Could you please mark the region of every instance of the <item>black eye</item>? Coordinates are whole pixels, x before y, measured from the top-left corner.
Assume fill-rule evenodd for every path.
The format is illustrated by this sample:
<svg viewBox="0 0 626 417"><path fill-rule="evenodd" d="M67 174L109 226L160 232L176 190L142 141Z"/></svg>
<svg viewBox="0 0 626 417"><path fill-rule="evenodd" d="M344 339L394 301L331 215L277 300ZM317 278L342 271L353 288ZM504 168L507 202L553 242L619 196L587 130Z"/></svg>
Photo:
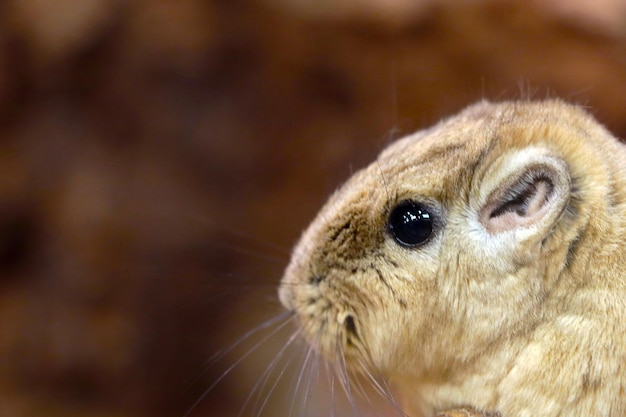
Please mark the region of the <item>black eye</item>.
<svg viewBox="0 0 626 417"><path fill-rule="evenodd" d="M392 210L389 216L388 223L388 227L395 240L403 246L414 247L424 243L430 238L433 232L433 218L428 208L419 203L411 201L402 202Z"/></svg>

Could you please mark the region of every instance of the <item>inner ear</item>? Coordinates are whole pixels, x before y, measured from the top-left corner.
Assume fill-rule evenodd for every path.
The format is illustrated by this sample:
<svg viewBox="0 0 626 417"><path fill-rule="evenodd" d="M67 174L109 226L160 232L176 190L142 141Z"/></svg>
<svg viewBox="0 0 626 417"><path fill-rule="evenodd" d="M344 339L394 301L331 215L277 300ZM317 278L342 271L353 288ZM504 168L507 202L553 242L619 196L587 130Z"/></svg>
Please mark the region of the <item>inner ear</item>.
<svg viewBox="0 0 626 417"><path fill-rule="evenodd" d="M503 216L509 213L515 214L520 217L531 217L537 214L540 210L548 201L549 197L553 191L554 185L549 177L528 173L511 187L505 191L503 195L495 201L493 208L489 214L489 218L495 218Z"/></svg>
<svg viewBox="0 0 626 417"><path fill-rule="evenodd" d="M560 213L567 190L560 185L562 173L550 166L542 165L526 167L521 173L513 174L507 178L492 192L480 214L481 222L490 233L496 233L538 225Z"/></svg>

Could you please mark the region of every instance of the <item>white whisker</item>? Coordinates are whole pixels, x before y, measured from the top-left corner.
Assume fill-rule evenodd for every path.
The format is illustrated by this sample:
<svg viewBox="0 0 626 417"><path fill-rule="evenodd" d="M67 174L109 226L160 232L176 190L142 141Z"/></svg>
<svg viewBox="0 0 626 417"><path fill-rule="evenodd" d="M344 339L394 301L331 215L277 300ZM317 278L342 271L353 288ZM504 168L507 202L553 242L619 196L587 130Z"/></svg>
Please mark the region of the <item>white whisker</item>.
<svg viewBox="0 0 626 417"><path fill-rule="evenodd" d="M345 358L340 340L340 337L337 337L337 350L336 355L339 359L337 369L339 378L345 393L355 416L360 416L360 414L353 394L351 389L350 380L346 365Z"/></svg>
<svg viewBox="0 0 626 417"><path fill-rule="evenodd" d="M241 417L247 406L255 393L260 395L267 383L270 375L277 365L280 360L282 359L285 352L292 344L301 333L301 329L297 329L288 340L265 369L243 404L239 413L238 416ZM284 366L279 377L275 379L273 386L277 384L280 377L284 372L285 368ZM264 402L267 402L267 397ZM260 415L260 411L259 413L256 415Z"/></svg>
<svg viewBox="0 0 626 417"><path fill-rule="evenodd" d="M256 413L257 417L260 417L270 398L270 397L275 390L277 385L284 375L288 367L291 363L293 358L293 353L286 362L279 373L274 379L274 382L270 388L264 400L258 409ZM296 338L300 336L301 330L300 328L296 333L294 333L287 343L287 346L291 345ZM281 350L283 353L286 347ZM279 354L282 355L282 353Z"/></svg>
<svg viewBox="0 0 626 417"><path fill-rule="evenodd" d="M354 378L353 381L353 385L357 394L364 398L368 403L370 406L374 407L374 405L369 395L368 395L359 378Z"/></svg>
<svg viewBox="0 0 626 417"><path fill-rule="evenodd" d="M219 224L204 217L197 216L193 216L195 221L199 224L207 227L211 230L217 231L226 236L230 235L241 239L258 246L261 248L271 250L282 255L289 257L291 251L282 246L258 238L253 235L235 229L231 227L226 228Z"/></svg>
<svg viewBox="0 0 626 417"><path fill-rule="evenodd" d="M285 261L285 256L277 256L265 254L259 252L253 249L249 249L238 246L234 244L230 244L225 242L208 241L207 244L211 246L223 249L237 253L247 255L253 258L278 264L283 265Z"/></svg>
<svg viewBox="0 0 626 417"><path fill-rule="evenodd" d="M387 400L398 413L399 415L404 417L408 417L402 409L396 399L386 379L382 376L380 372L376 367L372 366L368 366L367 362L363 362L361 365L363 370L365 371L365 375L367 375L373 386L379 395ZM374 363L368 355L369 360L367 361L370 363ZM376 370L376 375L371 371Z"/></svg>
<svg viewBox="0 0 626 417"><path fill-rule="evenodd" d="M297 380L294 391L294 396L293 396L289 411L289 416L293 415L294 408L296 399L302 382L303 376L307 366L309 366L310 359L313 349L311 346L308 346L305 357L303 362L302 367L298 375Z"/></svg>
<svg viewBox="0 0 626 417"><path fill-rule="evenodd" d="M312 348L311 350L312 356L307 373L305 390L303 395L302 404L301 415L305 415L305 411L307 410L307 406L309 401L309 397L311 389L311 383L315 377L317 380L319 376L319 363L321 359L321 355L315 350L314 346L320 346L320 340L322 336L322 331L318 332L315 340L310 344Z"/></svg>
<svg viewBox="0 0 626 417"><path fill-rule="evenodd" d="M210 358L206 362L204 366L204 372L241 344L254 335L272 326L281 321L285 320L286 323L293 318L293 312L289 311L285 311L280 314L264 322L247 332L243 335L227 348L223 349L216 353ZM277 328L279 329L283 327L284 323Z"/></svg>
<svg viewBox="0 0 626 417"><path fill-rule="evenodd" d="M400 405L397 401L386 379L384 378L380 378L384 387L385 393L387 394L386 397L390 402L391 404L398 413L400 416L405 417L409 417L408 416L402 409Z"/></svg>
<svg viewBox="0 0 626 417"><path fill-rule="evenodd" d="M195 408L202 402L218 383L220 383L225 377L231 373L233 369L237 366L253 352L257 349L270 338L275 335L291 321L284 316L292 316L290 311L288 315L284 313L269 321L272 324L264 323L259 328L266 328L275 323L280 321L278 318L285 320L268 334L255 344L241 356L219 376L192 405L183 417L188 417ZM249 337L248 333L253 334L259 331L259 329L254 329L254 331L249 332L237 342L237 344ZM234 346L232 346L226 350L231 351ZM223 353L219 355L220 359L225 353Z"/></svg>
<svg viewBox="0 0 626 417"><path fill-rule="evenodd" d="M330 378L330 383L331 405L330 403L331 409L331 416L329 417L334 417L335 413L335 409L336 405L335 400L335 372L330 372L329 369L329 364L330 363L326 362L326 371Z"/></svg>

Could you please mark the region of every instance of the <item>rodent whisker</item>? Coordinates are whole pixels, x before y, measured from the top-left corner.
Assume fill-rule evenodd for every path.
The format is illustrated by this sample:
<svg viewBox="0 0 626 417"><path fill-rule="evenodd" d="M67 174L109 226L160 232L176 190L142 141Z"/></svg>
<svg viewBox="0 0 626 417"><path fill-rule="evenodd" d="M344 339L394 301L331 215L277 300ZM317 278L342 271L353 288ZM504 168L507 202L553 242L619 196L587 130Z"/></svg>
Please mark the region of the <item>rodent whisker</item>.
<svg viewBox="0 0 626 417"><path fill-rule="evenodd" d="M282 328L291 320L296 316L292 311L285 311L261 323L248 331L228 347L221 350L216 353L210 358L206 362L204 366L205 371L241 344L256 334L278 323L283 322L258 344L261 344L268 338L279 331Z"/></svg>
<svg viewBox="0 0 626 417"><path fill-rule="evenodd" d="M206 227L207 229L224 238L229 237L231 241L235 238L240 241L244 241L259 248L279 254L284 256L289 257L291 252L290 248L286 248L280 245L257 238L254 234L244 232L244 231L234 229L230 224L228 227L221 225L214 221L212 221L205 217L195 216L194 221L200 225ZM220 244L213 242L209 242L215 246L219 246L231 249L231 245L226 243ZM243 250L235 246L234 249L243 252L256 255L253 251Z"/></svg>
<svg viewBox="0 0 626 417"><path fill-rule="evenodd" d="M293 413L298 393L303 380L305 371L310 364L311 358L314 353L314 350L311 344L307 348L305 357L300 372L299 371L294 391L294 393L289 410L289 415L294 415ZM303 414L305 404L303 399L303 401L301 404L301 410L300 414Z"/></svg>
<svg viewBox="0 0 626 417"><path fill-rule="evenodd" d="M305 410L308 402L310 391L311 393L311 384L314 378L319 377L319 367L321 356L318 352L313 349L311 363L310 361L308 372L307 370L306 383L302 403ZM302 415L306 415L303 412Z"/></svg>
<svg viewBox="0 0 626 417"><path fill-rule="evenodd" d="M401 407L391 389L386 379L382 379L385 390L387 394L385 398L389 401L392 406L397 412L400 416L404 417L408 417L408 416Z"/></svg>
<svg viewBox="0 0 626 417"><path fill-rule="evenodd" d="M388 201L392 201L391 195L389 191L389 187L385 176L382 168L379 161L376 161L379 171L382 181L383 186L387 195L387 197Z"/></svg>
<svg viewBox="0 0 626 417"><path fill-rule="evenodd" d="M353 378L352 383L355 389L355 391L358 395L366 400L372 410L375 406L371 398L367 393L367 392L362 383L361 379L357 377L358 378Z"/></svg>
<svg viewBox="0 0 626 417"><path fill-rule="evenodd" d="M361 361L358 361L358 368L359 372L367 378L376 392L380 395L385 398L387 397L387 392L383 388L378 380L373 374L369 366Z"/></svg>
<svg viewBox="0 0 626 417"><path fill-rule="evenodd" d="M257 275L230 272L222 275L230 280L227 281L221 281L214 285L219 286L234 287L238 290L245 287L254 288L262 287L275 288L275 283L272 283L269 279L274 279L274 276L269 277L268 282L259 281L258 277L259 278L264 279L264 277L260 277Z"/></svg>
<svg viewBox="0 0 626 417"><path fill-rule="evenodd" d="M341 339L338 335L335 339L336 341L335 352L334 352L336 367L337 374L342 387L346 395L355 416L359 416L360 414L354 395L353 395L350 381L350 377L347 369L343 347L341 343Z"/></svg>
<svg viewBox="0 0 626 417"><path fill-rule="evenodd" d="M300 337L302 329L300 328L293 333L288 340L265 369L263 373L259 378L242 406L238 416L241 417L251 399L255 392L257 392L257 399L253 408L257 412L253 413L258 417L260 417L272 394L275 390L277 385L284 375L289 365L291 364L295 351L293 351L276 376L271 374L277 367L279 362L284 356L287 349L293 346L294 341ZM273 383L265 395L263 402L259 405L260 398L271 376L273 379Z"/></svg>
<svg viewBox="0 0 626 417"><path fill-rule="evenodd" d="M368 378L374 389L380 396L388 401L393 408L397 411L399 415L405 417L407 416L395 397L387 380L382 374L379 368L374 365L374 362L368 350L364 349L364 354L359 360L359 366L364 375Z"/></svg>
<svg viewBox="0 0 626 417"><path fill-rule="evenodd" d="M281 256L270 255L263 253L256 249L250 249L234 244L223 242L208 241L207 244L211 246L216 247L241 254L244 254L254 258L282 265L285 263L285 254L281 252Z"/></svg>
<svg viewBox="0 0 626 417"><path fill-rule="evenodd" d="M366 376L374 389L382 398L386 399L400 416L407 417L406 413L402 409L398 403L386 379L378 372L377 368L371 366L362 360L359 364L360 369L363 375ZM376 375L372 372L376 370Z"/></svg>
<svg viewBox="0 0 626 417"><path fill-rule="evenodd" d="M301 387L301 383L304 383L302 397L300 401L300 409L298 415L304 416L306 413L309 397L312 375L317 363L318 355L314 347L317 343L315 342L308 347L302 369L298 377L298 382L296 386L296 391L294 394L294 400L298 393L298 389Z"/></svg>
<svg viewBox="0 0 626 417"><path fill-rule="evenodd" d="M325 368L327 377L330 383L330 417L334 417L334 411L336 406L335 397L335 369L331 370L329 361L325 361Z"/></svg>
<svg viewBox="0 0 626 417"><path fill-rule="evenodd" d="M262 323L245 334L227 348L215 354L208 361L200 375L208 371L212 366L226 355L251 337L259 332L272 326L277 326L246 351L235 361L217 378L210 385L190 407L183 417L189 417L194 410L208 395L214 388L240 364L263 344L278 333L282 329L295 317L292 312L286 311Z"/></svg>
<svg viewBox="0 0 626 417"><path fill-rule="evenodd" d="M234 278L234 280L230 280L224 279L220 280L216 283L211 283L211 294L206 299L211 302L217 303L220 302L224 302L234 296L253 292L255 293L273 288L269 282L255 281L254 278L246 278L232 274L228 274L226 278Z"/></svg>

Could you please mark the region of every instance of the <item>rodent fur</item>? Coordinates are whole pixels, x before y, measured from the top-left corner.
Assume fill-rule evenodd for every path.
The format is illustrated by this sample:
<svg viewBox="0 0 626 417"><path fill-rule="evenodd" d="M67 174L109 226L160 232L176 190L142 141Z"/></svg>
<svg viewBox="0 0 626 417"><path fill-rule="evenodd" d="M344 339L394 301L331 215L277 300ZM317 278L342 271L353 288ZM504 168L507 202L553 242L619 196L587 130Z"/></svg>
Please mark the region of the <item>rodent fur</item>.
<svg viewBox="0 0 626 417"><path fill-rule="evenodd" d="M431 416L439 411L466 405L507 417L537 416L626 416L626 148L581 108L557 100L496 103L479 102L430 128L391 143L370 166L356 173L332 196L297 243L278 292L283 305L294 312L308 341L333 362L343 354L349 367L369 366L396 386L409 415ZM404 200L426 202L435 214L433 237L423 245L412 249L395 242L387 225L390 209ZM534 181L543 183L525 212L498 212L513 191Z"/></svg>

